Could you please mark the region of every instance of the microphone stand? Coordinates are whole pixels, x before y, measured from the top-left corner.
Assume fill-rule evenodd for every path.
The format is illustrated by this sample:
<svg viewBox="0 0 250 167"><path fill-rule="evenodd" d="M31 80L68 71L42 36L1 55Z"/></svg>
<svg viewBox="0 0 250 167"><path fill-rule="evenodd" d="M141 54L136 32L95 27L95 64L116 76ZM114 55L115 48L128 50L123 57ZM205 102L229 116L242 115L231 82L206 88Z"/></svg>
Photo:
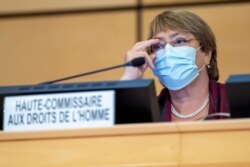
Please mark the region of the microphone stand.
<svg viewBox="0 0 250 167"><path fill-rule="evenodd" d="M124 64L114 66L110 67L97 70L89 72L79 74L63 78L58 79L45 82L37 84L40 85L47 84L51 84L62 81L71 79L87 75L89 75L105 71L114 69L126 66L129 66L138 67L144 64L145 62L145 58L143 57L140 57L136 58Z"/></svg>
<svg viewBox="0 0 250 167"><path fill-rule="evenodd" d="M89 72L85 73L83 73L67 77L58 79L45 82L41 83L37 84L39 85L46 84L51 84L62 81L71 79L84 76L87 75L89 75L105 71L118 68L125 66L124 64L120 64L122 65L112 66L114 67L105 68Z"/></svg>

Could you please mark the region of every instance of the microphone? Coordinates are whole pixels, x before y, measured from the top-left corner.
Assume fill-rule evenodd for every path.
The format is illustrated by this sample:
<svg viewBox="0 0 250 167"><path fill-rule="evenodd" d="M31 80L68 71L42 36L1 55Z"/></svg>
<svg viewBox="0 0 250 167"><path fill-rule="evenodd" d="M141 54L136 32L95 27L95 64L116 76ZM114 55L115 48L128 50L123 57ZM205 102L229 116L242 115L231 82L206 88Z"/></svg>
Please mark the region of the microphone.
<svg viewBox="0 0 250 167"><path fill-rule="evenodd" d="M45 82L41 83L37 84L39 85L46 84L52 84L58 82L67 80L75 78L84 76L93 74L101 72L110 70L118 68L127 66L138 67L144 64L145 64L145 58L143 57L137 57L139 58L134 58L134 59L124 64L114 66L110 67L97 70L89 72L79 74L63 78L58 79Z"/></svg>
<svg viewBox="0 0 250 167"><path fill-rule="evenodd" d="M123 65L125 66L129 66L138 67L144 64L145 64L145 58L143 57L137 57L139 58L134 58L134 59L130 61Z"/></svg>

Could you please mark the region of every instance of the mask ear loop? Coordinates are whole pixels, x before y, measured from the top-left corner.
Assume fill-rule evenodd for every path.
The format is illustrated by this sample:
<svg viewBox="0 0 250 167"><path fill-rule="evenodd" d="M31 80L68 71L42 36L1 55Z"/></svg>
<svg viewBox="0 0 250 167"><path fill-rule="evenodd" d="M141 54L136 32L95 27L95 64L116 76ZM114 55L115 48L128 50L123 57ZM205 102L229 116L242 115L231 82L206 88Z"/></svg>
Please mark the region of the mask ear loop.
<svg viewBox="0 0 250 167"><path fill-rule="evenodd" d="M203 70L206 65L204 64L198 71L201 72L199 71ZM202 46L201 44L197 49L196 47L196 51L200 49Z"/></svg>
<svg viewBox="0 0 250 167"><path fill-rule="evenodd" d="M196 47L196 51L200 49L201 49L202 45L200 45L197 49Z"/></svg>
<svg viewBox="0 0 250 167"><path fill-rule="evenodd" d="M204 69L205 65L205 64L198 70L199 72Z"/></svg>

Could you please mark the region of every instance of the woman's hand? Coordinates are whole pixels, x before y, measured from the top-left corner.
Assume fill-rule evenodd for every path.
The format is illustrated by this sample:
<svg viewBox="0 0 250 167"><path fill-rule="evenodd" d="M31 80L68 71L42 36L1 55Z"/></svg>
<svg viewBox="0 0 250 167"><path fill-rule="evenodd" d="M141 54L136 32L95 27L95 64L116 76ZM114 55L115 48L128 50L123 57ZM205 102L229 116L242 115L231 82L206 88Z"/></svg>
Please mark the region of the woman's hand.
<svg viewBox="0 0 250 167"><path fill-rule="evenodd" d="M155 44L159 43L159 39L149 39L151 40L143 41L136 43L132 49L126 52L125 56L126 62L130 61L135 58L140 57L145 57L146 63L143 65L139 67L125 67L123 75L121 78L121 80L129 80L142 78L143 74L149 66L152 70L154 67L154 66L153 62L155 58L155 54L153 53L149 55L146 50L149 47Z"/></svg>

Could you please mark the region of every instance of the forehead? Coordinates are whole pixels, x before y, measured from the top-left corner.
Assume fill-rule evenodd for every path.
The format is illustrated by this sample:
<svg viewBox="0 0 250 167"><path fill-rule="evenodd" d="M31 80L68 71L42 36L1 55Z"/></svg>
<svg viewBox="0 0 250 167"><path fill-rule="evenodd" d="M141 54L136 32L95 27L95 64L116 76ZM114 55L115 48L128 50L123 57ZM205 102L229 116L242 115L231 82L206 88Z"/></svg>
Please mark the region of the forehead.
<svg viewBox="0 0 250 167"><path fill-rule="evenodd" d="M188 32L180 31L176 30L172 30L168 29L170 30L163 31L155 34L154 37L155 38L163 39L168 40L174 39L180 37L188 38L193 37L194 37L194 35Z"/></svg>

